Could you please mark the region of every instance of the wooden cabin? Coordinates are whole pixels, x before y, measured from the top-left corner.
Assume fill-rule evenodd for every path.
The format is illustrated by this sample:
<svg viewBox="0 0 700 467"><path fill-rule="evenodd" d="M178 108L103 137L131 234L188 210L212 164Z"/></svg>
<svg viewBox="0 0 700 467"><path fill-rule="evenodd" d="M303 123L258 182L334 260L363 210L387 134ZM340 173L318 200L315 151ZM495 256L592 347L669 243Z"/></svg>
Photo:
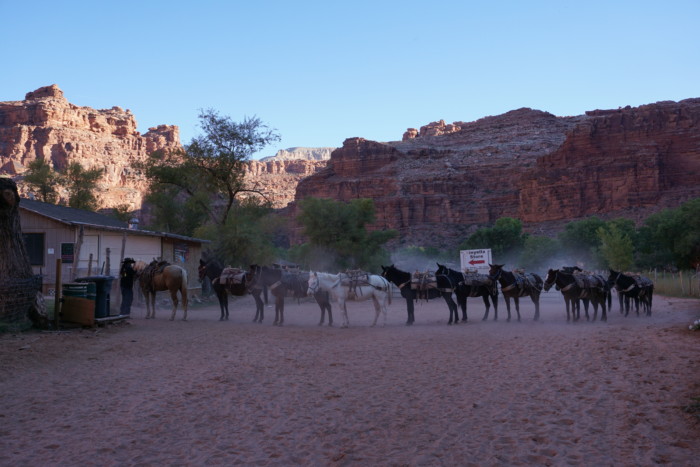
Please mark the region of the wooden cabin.
<svg viewBox="0 0 700 467"><path fill-rule="evenodd" d="M148 262L159 258L186 268L188 272L188 289L200 289L198 278L198 267L203 245L210 241L168 233L139 230L135 224L129 224L103 214L26 199L22 199L19 206L21 227L34 273L43 276L43 294L52 296L55 292L57 259L61 259L61 282L70 282L80 277L99 275L111 275L117 277L122 259L128 257ZM112 294L118 294L118 281L114 280Z"/></svg>

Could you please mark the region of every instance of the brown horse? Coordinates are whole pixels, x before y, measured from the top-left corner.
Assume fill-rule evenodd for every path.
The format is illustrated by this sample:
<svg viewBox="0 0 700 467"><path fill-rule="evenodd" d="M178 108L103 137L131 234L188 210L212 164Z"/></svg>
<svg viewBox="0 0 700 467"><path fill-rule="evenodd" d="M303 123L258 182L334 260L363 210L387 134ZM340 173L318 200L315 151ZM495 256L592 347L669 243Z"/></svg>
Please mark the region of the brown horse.
<svg viewBox="0 0 700 467"><path fill-rule="evenodd" d="M188 305L187 284L188 282L186 270L179 266L170 264L166 262L154 261L147 265L143 261L139 261L133 266L139 279L140 286L145 298L147 307L146 319L150 319L155 318L155 304L156 292L169 290L173 304L172 314L170 320L174 320L176 313L178 302L177 292L180 291L182 298L184 315L182 320L187 321L187 309Z"/></svg>

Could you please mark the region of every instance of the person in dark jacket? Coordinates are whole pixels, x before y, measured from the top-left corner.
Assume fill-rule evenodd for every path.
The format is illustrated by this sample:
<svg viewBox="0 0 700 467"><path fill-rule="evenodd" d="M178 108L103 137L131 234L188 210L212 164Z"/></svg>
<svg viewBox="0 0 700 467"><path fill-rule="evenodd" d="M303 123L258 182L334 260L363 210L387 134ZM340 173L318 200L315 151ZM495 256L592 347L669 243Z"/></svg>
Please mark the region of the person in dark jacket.
<svg viewBox="0 0 700 467"><path fill-rule="evenodd" d="M122 263L120 270L120 280L121 300L120 315L130 315L130 310L133 299L133 286L136 273L133 267L135 260L131 258L125 258Z"/></svg>

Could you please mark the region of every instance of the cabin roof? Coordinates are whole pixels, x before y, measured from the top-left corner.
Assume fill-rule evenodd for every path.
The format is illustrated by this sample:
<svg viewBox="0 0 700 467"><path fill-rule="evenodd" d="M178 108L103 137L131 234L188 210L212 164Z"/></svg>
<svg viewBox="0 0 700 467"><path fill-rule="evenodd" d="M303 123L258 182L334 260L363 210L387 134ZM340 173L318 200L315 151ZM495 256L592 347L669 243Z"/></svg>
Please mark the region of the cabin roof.
<svg viewBox="0 0 700 467"><path fill-rule="evenodd" d="M126 232L132 235L137 235L156 236L175 239L197 243L210 243L209 240L202 239L164 232L151 231L139 229L130 229L127 223L103 214L34 200L22 198L19 205L19 208L56 221L67 225L76 226L83 226L101 230L119 231Z"/></svg>

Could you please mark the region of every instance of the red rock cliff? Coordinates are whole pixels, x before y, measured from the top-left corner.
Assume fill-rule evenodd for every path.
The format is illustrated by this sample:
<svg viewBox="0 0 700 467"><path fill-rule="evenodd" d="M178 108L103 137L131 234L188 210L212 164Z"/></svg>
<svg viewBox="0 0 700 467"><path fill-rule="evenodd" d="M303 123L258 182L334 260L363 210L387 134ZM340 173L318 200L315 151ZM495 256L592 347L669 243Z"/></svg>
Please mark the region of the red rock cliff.
<svg viewBox="0 0 700 467"><path fill-rule="evenodd" d="M596 214L604 217L623 216L640 219L663 207L677 206L681 202L700 195L700 99L668 102L611 111L594 111L582 116L564 118L531 109L522 109L468 123L455 121L451 126L439 121L423 127L420 132L409 129L401 142L377 143L356 138L346 140L343 147L333 152L327 168L301 181L297 189L296 200L311 196L347 200L360 197L374 198L377 210L377 221L374 227L399 229L403 243L444 246L457 244L478 227L505 216L521 218L530 230L541 231L554 225Z"/></svg>
<svg viewBox="0 0 700 467"><path fill-rule="evenodd" d="M178 126L161 125L142 135L136 131L137 123L131 112L115 106L110 109L96 110L89 107L79 107L68 102L57 85L51 85L26 94L25 101L0 102L0 173L15 175L24 171L28 163L38 158L49 160L56 169L61 169L72 161L77 161L86 168L103 168L106 174L100 184L100 196L104 206L128 205L133 209L139 208L145 186L142 178L133 175L132 164L154 150L180 147Z"/></svg>

